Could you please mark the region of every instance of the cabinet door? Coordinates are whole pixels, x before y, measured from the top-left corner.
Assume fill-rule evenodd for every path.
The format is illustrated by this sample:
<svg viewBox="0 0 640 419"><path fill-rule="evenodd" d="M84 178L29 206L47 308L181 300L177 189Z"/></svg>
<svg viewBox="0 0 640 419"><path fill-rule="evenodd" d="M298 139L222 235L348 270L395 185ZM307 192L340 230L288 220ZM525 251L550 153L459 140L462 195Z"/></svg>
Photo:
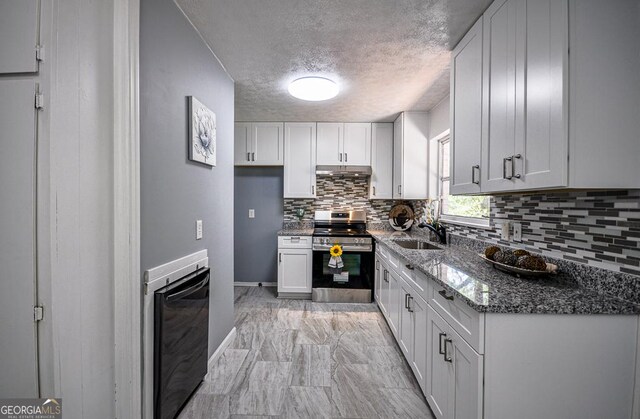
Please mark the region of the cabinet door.
<svg viewBox="0 0 640 419"><path fill-rule="evenodd" d="M514 141L516 134L516 57L518 4L518 0L495 0L483 15L483 52L483 76L482 143L481 186L482 192L507 191L514 189L513 159L515 154Z"/></svg>
<svg viewBox="0 0 640 419"><path fill-rule="evenodd" d="M375 259L374 288L374 297L378 305L380 305L380 293L382 277L382 269L380 261L377 253Z"/></svg>
<svg viewBox="0 0 640 419"><path fill-rule="evenodd" d="M413 324L412 359L412 368L422 390L426 395L426 386L427 366L429 350L427 343L428 317L427 302L420 297L414 294L413 298L410 302L410 307L412 311Z"/></svg>
<svg viewBox="0 0 640 419"><path fill-rule="evenodd" d="M444 356L444 350L445 340L451 331L447 323L431 307L427 305L428 315L427 339L428 351L428 359L426 381L426 393L427 401L437 419L448 418L453 418L453 413L451 410L454 388L454 384L453 363L445 361Z"/></svg>
<svg viewBox="0 0 640 419"><path fill-rule="evenodd" d="M343 164L353 166L371 166L371 123L345 123L344 126L343 153Z"/></svg>
<svg viewBox="0 0 640 419"><path fill-rule="evenodd" d="M393 191L392 195L393 199L402 199L403 175L403 147L404 125L404 115L402 112L394 122L393 147Z"/></svg>
<svg viewBox="0 0 640 419"><path fill-rule="evenodd" d="M387 278L389 282L388 301L387 308L389 325L394 335L398 339L399 333L400 311L402 307L400 303L401 295L399 280L396 273L393 271L388 271Z"/></svg>
<svg viewBox="0 0 640 419"><path fill-rule="evenodd" d="M516 176L521 176L514 180L516 189L526 189L560 187L566 186L568 179L568 123L567 102L568 36L568 5L566 0L523 0L526 7L526 37L519 49L517 76L523 79L525 94L517 94L520 99L518 106L525 120L521 135L516 135L515 148L515 156L521 155L514 160Z"/></svg>
<svg viewBox="0 0 640 419"><path fill-rule="evenodd" d="M234 161L235 165L251 165L251 143L250 139L251 123L235 123L234 128Z"/></svg>
<svg viewBox="0 0 640 419"><path fill-rule="evenodd" d="M38 43L38 0L23 0L17 1L5 0L0 2L0 73L32 73L38 71L38 63L36 57L36 47Z"/></svg>
<svg viewBox="0 0 640 419"><path fill-rule="evenodd" d="M284 127L282 123L253 123L251 129L252 146L251 155L251 159L253 164L264 166L276 166L283 165L284 156L283 131Z"/></svg>
<svg viewBox="0 0 640 419"><path fill-rule="evenodd" d="M295 293L311 293L312 261L312 249L279 249L278 254L278 292Z"/></svg>
<svg viewBox="0 0 640 419"><path fill-rule="evenodd" d="M389 315L388 307L389 301L389 272L387 266L381 262L380 265L380 299L378 300L378 304L384 316L388 319Z"/></svg>
<svg viewBox="0 0 640 419"><path fill-rule="evenodd" d="M452 330L448 337L453 341L448 347L453 352L449 355L452 359L454 378L454 397L449 399L452 404L450 412L453 412L452 418L459 419L482 419L482 410L483 367L482 356L476 352L455 332Z"/></svg>
<svg viewBox="0 0 640 419"><path fill-rule="evenodd" d="M284 198L315 198L316 175L315 173L316 131L316 127L315 123L285 123L285 147L284 170Z"/></svg>
<svg viewBox="0 0 640 419"><path fill-rule="evenodd" d="M317 123L317 148L316 165L340 165L344 164L343 147L344 123Z"/></svg>
<svg viewBox="0 0 640 419"><path fill-rule="evenodd" d="M393 185L393 123L372 123L371 159L372 173L370 181L370 192L369 199L392 199Z"/></svg>
<svg viewBox="0 0 640 419"><path fill-rule="evenodd" d="M403 199L428 199L428 159L429 155L428 128L428 116L426 112L404 112L403 127L402 154L402 188L401 193Z"/></svg>
<svg viewBox="0 0 640 419"><path fill-rule="evenodd" d="M479 193L481 188L480 181L480 166L482 122L482 25L483 21L481 17L460 42L452 52L451 71L451 132L450 193L455 194L466 194Z"/></svg>
<svg viewBox="0 0 640 419"><path fill-rule="evenodd" d="M0 394L4 397L24 398L37 396L38 383L37 354L37 325L34 321L33 312L36 280L35 267L35 240L36 226L35 222L36 166L36 111L34 107L35 84L32 79L0 80L0 132L0 215L0 301L0 388ZM2 3L14 3L9 0Z"/></svg>
<svg viewBox="0 0 640 419"><path fill-rule="evenodd" d="M410 365L412 364L413 356L412 347L413 349L413 321L412 314L409 308L409 303L412 290L403 279L400 279L398 283L399 287L399 296L400 300L398 332L398 343L407 360Z"/></svg>

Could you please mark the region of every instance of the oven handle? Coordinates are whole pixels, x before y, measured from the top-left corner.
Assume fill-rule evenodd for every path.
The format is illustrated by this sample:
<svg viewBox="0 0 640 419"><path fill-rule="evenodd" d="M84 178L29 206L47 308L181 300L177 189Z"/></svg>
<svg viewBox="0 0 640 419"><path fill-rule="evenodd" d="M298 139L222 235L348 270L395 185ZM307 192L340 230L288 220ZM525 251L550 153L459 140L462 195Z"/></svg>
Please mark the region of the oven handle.
<svg viewBox="0 0 640 419"><path fill-rule="evenodd" d="M206 286L209 281L209 274L203 280L193 285L186 289L180 291L174 294L169 294L166 298L167 301L177 300L186 296L194 293Z"/></svg>
<svg viewBox="0 0 640 419"><path fill-rule="evenodd" d="M352 248L341 244L343 252L352 252L350 253L357 252L369 253L373 252L373 250L372 246L358 247ZM326 246L319 247L313 246L312 250L315 251L325 252L329 252L331 246L328 247Z"/></svg>

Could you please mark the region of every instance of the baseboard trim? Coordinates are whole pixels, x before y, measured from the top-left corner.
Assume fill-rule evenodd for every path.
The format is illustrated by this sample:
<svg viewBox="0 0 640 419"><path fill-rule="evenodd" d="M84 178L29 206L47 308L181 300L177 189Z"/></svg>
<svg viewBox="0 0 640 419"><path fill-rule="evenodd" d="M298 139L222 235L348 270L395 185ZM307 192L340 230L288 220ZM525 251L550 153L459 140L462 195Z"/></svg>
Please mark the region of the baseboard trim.
<svg viewBox="0 0 640 419"><path fill-rule="evenodd" d="M244 282L236 281L235 283L234 281L234 286L246 286L255 287L260 286L259 284L261 283L257 282ZM277 282L261 282L262 286L267 287L277 287Z"/></svg>
<svg viewBox="0 0 640 419"><path fill-rule="evenodd" d="M208 372L214 364L215 364L222 354L233 341L236 336L236 327L233 327L229 333L211 356L208 361Z"/></svg>

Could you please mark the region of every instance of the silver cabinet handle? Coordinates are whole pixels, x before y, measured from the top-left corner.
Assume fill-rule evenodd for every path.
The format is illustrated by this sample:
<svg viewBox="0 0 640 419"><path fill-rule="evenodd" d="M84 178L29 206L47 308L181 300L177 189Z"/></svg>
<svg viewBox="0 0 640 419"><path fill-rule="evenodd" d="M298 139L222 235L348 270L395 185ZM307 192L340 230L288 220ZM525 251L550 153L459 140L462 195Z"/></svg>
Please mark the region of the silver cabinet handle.
<svg viewBox="0 0 640 419"><path fill-rule="evenodd" d="M398 194L401 195L401 185L398 185Z"/></svg>
<svg viewBox="0 0 640 419"><path fill-rule="evenodd" d="M511 180L513 177L513 156L509 157L505 157L503 160L503 178L506 179ZM511 162L511 172L509 176L507 176L507 162Z"/></svg>
<svg viewBox="0 0 640 419"><path fill-rule="evenodd" d="M346 153L344 153L345 158L345 162L348 162L348 154Z"/></svg>
<svg viewBox="0 0 640 419"><path fill-rule="evenodd" d="M279 253L279 263L282 263L282 255L283 254Z"/></svg>
<svg viewBox="0 0 640 419"><path fill-rule="evenodd" d="M443 349L442 340L443 337L446 337L446 333L439 333L439 354L444 355L445 353Z"/></svg>
<svg viewBox="0 0 640 419"><path fill-rule="evenodd" d="M479 177L480 177L478 172L478 178L476 181L476 171L478 171L479 173L480 167L479 165L475 165L473 166L472 167L472 183L475 184L479 184L480 182Z"/></svg>
<svg viewBox="0 0 640 419"><path fill-rule="evenodd" d="M439 294L446 299L452 301L454 300L454 296L452 295L447 295L445 289L438 291Z"/></svg>
<svg viewBox="0 0 640 419"><path fill-rule="evenodd" d="M339 161L342 162L342 153L339 153Z"/></svg>
<svg viewBox="0 0 640 419"><path fill-rule="evenodd" d="M377 187L373 186L372 185L373 195L376 196L376 188Z"/></svg>
<svg viewBox="0 0 640 419"><path fill-rule="evenodd" d="M444 360L447 362L452 363L452 359L449 355L447 348L447 343L451 343L452 345L452 340L447 338L447 339L444 340Z"/></svg>
<svg viewBox="0 0 640 419"><path fill-rule="evenodd" d="M252 152L252 161L255 161L255 152Z"/></svg>
<svg viewBox="0 0 640 419"><path fill-rule="evenodd" d="M512 168L511 172L513 176L517 179L519 179L521 178L521 174L515 174L515 161L516 159L520 159L522 157L521 154L517 154L513 156L512 157L511 162Z"/></svg>
<svg viewBox="0 0 640 419"><path fill-rule="evenodd" d="M380 264L379 260L376 260L376 270L379 270L380 266Z"/></svg>
<svg viewBox="0 0 640 419"><path fill-rule="evenodd" d="M410 294L408 300L408 304L407 308L410 313L413 313L414 311L411 306L411 302L413 299L413 298ZM446 350L446 345L445 348Z"/></svg>
<svg viewBox="0 0 640 419"><path fill-rule="evenodd" d="M251 155L251 153L249 152L247 152L247 161L251 161L250 157Z"/></svg>
<svg viewBox="0 0 640 419"><path fill-rule="evenodd" d="M405 309L409 309L408 303L408 299L410 296L409 294L405 294Z"/></svg>
<svg viewBox="0 0 640 419"><path fill-rule="evenodd" d="M312 195L315 195L315 186L313 185L311 185L311 189Z"/></svg>
<svg viewBox="0 0 640 419"><path fill-rule="evenodd" d="M385 268L383 278L385 281L386 282L388 283L389 282L388 279L388 272Z"/></svg>

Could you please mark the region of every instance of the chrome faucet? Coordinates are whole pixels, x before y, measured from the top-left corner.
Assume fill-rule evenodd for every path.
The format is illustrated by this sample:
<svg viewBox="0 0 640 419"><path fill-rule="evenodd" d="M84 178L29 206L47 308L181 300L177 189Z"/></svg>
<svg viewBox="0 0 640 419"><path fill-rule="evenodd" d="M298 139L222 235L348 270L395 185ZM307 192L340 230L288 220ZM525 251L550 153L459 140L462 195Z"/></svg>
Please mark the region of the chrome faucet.
<svg viewBox="0 0 640 419"><path fill-rule="evenodd" d="M431 224L423 223L418 224L419 229L420 228L426 228L433 232L438 238L438 241L442 244L447 244L446 229L443 225L439 223L435 226Z"/></svg>

